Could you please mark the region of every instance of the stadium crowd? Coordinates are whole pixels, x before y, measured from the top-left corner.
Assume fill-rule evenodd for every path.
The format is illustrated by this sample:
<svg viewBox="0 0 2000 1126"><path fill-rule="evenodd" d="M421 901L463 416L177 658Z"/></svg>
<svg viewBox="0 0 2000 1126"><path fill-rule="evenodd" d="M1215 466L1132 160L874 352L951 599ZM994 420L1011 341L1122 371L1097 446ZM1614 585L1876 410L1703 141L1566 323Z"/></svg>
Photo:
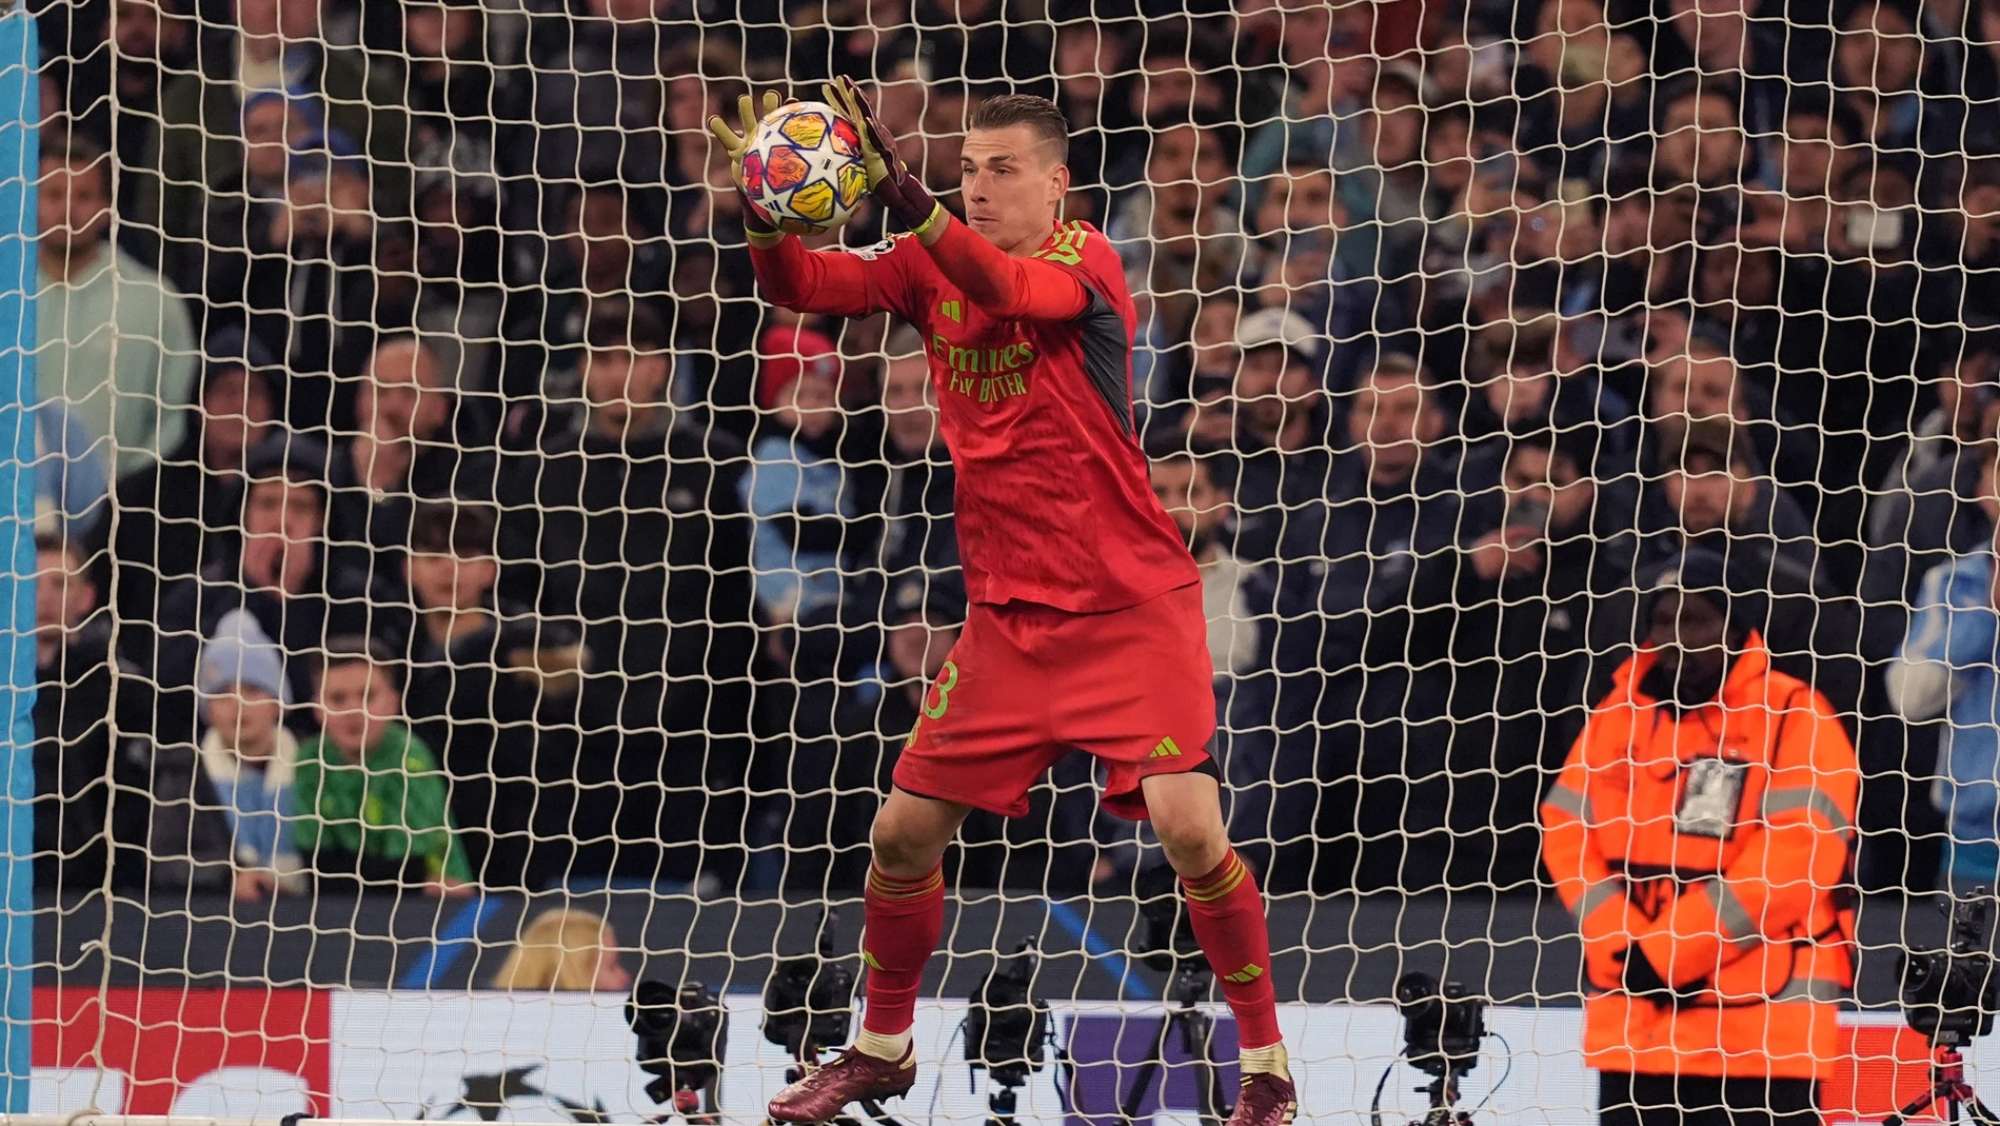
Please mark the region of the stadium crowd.
<svg viewBox="0 0 2000 1126"><path fill-rule="evenodd" d="M1155 484L1201 562L1235 831L1272 890L1522 886L1536 877L1536 806L1632 641L1645 569L1697 543L1725 556L1734 610L1759 622L1777 665L1812 682L1840 714L1862 756L1863 885L1929 887L1948 826L1930 779L1993 787L1991 627L1976 699L1900 675L1915 608L1943 603L1940 563L1992 553L2000 296L2000 7L1987 0L1853 0L1788 21L1785 0L1547 0L1534 4L1099 1L1087 19L995 0L488 0L95 0L44 6L37 432L41 455L37 837L44 884L228 888L252 898L311 879L404 880L431 890L707 878L754 891L859 886L869 813L961 621L948 464L931 417L924 341L885 322L797 319L755 299L728 174L702 123L752 84L857 77L948 206L967 101L1003 88L1053 96L1073 123L1071 216L1095 222L1122 252L1143 314L1133 380ZM1142 864L1142 840L1101 819L1079 758L1016 824L976 816L955 873L966 884L1080 890ZM867 213L840 237L863 247L884 233Z"/></svg>

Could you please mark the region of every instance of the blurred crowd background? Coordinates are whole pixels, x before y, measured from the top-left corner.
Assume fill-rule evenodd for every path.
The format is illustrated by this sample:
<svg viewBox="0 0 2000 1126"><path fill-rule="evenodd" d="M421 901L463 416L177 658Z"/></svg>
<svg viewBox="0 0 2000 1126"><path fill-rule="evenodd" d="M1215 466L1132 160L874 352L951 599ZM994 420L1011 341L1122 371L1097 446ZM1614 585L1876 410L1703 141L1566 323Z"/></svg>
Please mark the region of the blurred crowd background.
<svg viewBox="0 0 2000 1126"><path fill-rule="evenodd" d="M1858 879L1868 888L1929 886L1945 824L1932 795L1941 726L1884 687L1927 572L1949 557L1992 551L2000 295L2000 6L1983 0L1802 4L1773 0L1003 2L999 0L43 0L37 429L41 548L37 837L44 885L267 895L339 879L436 891L613 883L767 891L858 887L870 814L961 619L949 462L933 421L922 341L883 318L803 320L757 301L722 155L703 124L755 84L810 97L829 75L859 78L929 184L951 205L967 106L1004 89L1054 97L1073 124L1071 217L1091 220L1118 246L1142 314L1133 381L1155 485L1202 562L1233 830L1274 890L1521 889L1535 878L1535 803L1630 643L1644 569L1696 542L1726 553L1737 607L1844 715L1866 769ZM976 816L952 864L963 883L1072 893L1129 879L1146 843L1096 812L1088 761L1060 766L1020 823ZM867 212L837 238L864 247L884 232Z"/></svg>

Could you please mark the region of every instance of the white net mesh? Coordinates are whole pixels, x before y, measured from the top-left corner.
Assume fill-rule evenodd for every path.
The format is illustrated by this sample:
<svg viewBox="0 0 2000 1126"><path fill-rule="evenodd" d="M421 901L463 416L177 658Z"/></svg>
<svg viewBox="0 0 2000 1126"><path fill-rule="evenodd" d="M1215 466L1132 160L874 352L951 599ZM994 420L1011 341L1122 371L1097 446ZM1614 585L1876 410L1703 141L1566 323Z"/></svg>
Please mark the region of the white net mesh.
<svg viewBox="0 0 2000 1126"><path fill-rule="evenodd" d="M870 819L966 611L925 341L886 318L799 317L758 300L724 158L704 123L756 84L813 96L835 74L862 81L918 174L952 207L968 109L1000 89L1053 96L1072 124L1070 217L1092 221L1120 252L1140 314L1132 387L1155 488L1201 561L1231 834L1268 892L1278 994L1308 1119L1356 1121L1400 1045L1393 982L1418 967L1493 999L1486 1053L1459 1093L1509 1122L1590 1120L1603 1070L1637 1069L1630 1099L1878 1118L1926 1084L1924 1045L1897 1017L1896 952L1943 933L1910 893L1996 884L1992 444L2000 303L2000 13L1984 0L1826 5L1765 0L1541 0L1541 4L883 0L91 0L42 5L38 289L33 1111L637 1121L666 1111L621 1007L634 979L707 986L727 1029L681 1039L681 1081L721 1063L724 1116L755 1121L789 1062L765 1010L845 1010L838 988L761 997L837 906L825 951L852 973ZM1079 1066L1032 1071L1015 1112L1034 1121L1200 1117L1199 1051L1170 1036L1159 1086L1140 1071L1163 1015L1209 989L1146 967L1158 842L1099 813L1090 761L1061 763L1018 821L976 814L946 862L955 905L915 1029L924 1075L906 1117L983 1121L994 1079L963 1080L966 1002L999 956L1036 937L1053 1035ZM1771 665L1630 667L1665 572L1760 634ZM1684 996L1653 1023L1605 1031L1634 936L1666 932L1714 965L1657 967ZM1804 1041L1793 991L1858 1002ZM1399 1121L1425 1109L1406 1072L1381 1096ZM886 233L872 207L832 241L862 248ZM1213 1004L1216 1057L1234 1067L1234 1025ZM1706 1035L1634 1058L1632 1039Z"/></svg>

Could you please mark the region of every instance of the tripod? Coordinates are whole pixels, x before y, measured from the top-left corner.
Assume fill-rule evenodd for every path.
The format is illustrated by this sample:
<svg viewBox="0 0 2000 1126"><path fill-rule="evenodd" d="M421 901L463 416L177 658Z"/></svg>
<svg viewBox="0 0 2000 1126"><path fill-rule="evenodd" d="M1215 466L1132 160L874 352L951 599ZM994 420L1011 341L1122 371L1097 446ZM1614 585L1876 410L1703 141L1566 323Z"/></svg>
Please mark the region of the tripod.
<svg viewBox="0 0 2000 1126"><path fill-rule="evenodd" d="M1194 1058L1195 1078L1201 1101L1200 1116L1204 1126L1219 1126L1234 1109L1225 1102L1220 1073L1212 1054L1213 1021L1200 1006L1211 990L1212 970L1199 956L1178 959L1168 995L1174 1007L1161 1017L1148 1058L1140 1063L1138 1072L1120 1108L1121 1121L1128 1124L1136 1120L1145 1095L1159 1069L1163 1066L1169 1033L1178 1031L1183 1049Z"/></svg>
<svg viewBox="0 0 2000 1126"><path fill-rule="evenodd" d="M1422 1120L1423 1126L1471 1126L1472 1120L1468 1113L1455 1107L1458 1097L1458 1074L1448 1066L1445 1073L1435 1079L1428 1085L1429 1109Z"/></svg>
<svg viewBox="0 0 2000 1126"><path fill-rule="evenodd" d="M1938 1047L1931 1061L1931 1087L1882 1121L1882 1126L1902 1126L1907 1119L1941 1101L1945 1104L1946 1122L1959 1122L1961 1106L1965 1108L1971 1121L1979 1126L2000 1126L2000 1122L1978 1097L1965 1077L1963 1058L1955 1045Z"/></svg>

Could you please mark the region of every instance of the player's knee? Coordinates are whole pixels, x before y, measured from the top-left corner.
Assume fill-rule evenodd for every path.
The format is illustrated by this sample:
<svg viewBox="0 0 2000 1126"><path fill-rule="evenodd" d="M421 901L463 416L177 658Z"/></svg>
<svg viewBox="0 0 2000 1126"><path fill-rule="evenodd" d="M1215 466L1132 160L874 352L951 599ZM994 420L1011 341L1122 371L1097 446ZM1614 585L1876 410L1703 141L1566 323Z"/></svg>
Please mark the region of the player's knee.
<svg viewBox="0 0 2000 1126"><path fill-rule="evenodd" d="M1218 811L1214 809L1176 807L1155 812L1153 828L1170 865L1183 876L1200 876L1222 862L1228 847L1227 837Z"/></svg>
<svg viewBox="0 0 2000 1126"><path fill-rule="evenodd" d="M871 834L874 863L885 873L906 877L920 876L936 865L948 840L936 840L927 827L912 819L898 816L886 809L876 818Z"/></svg>

